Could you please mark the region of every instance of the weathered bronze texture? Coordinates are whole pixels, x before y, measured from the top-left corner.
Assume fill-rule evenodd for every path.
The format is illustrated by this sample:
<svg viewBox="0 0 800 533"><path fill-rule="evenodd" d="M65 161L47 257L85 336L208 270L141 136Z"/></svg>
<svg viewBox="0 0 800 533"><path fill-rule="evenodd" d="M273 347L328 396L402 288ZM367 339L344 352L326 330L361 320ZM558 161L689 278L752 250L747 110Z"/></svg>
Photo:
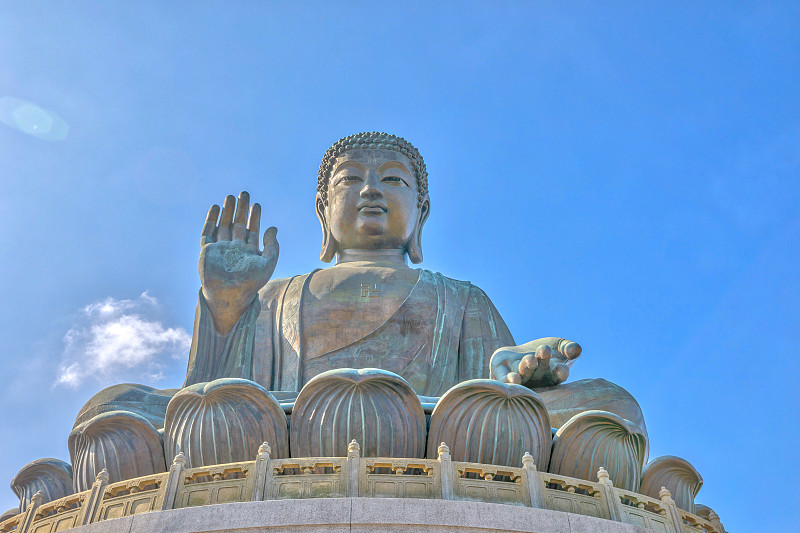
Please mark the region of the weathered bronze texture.
<svg viewBox="0 0 800 533"><path fill-rule="evenodd" d="M110 386L100 391L87 401L78 414L73 427L77 426L100 414L111 411L126 411L133 412L145 418L157 429L163 428L167 404L178 389L169 389L161 390L143 385L126 383Z"/></svg>
<svg viewBox="0 0 800 533"><path fill-rule="evenodd" d="M287 418L277 400L265 389L252 381L232 378L223 378L207 383L200 383L184 388L173 397L167 409L164 431L164 449L167 457L173 457L180 452L184 453L189 467L230 463L253 458L262 442L271 443L273 458L289 457Z"/></svg>
<svg viewBox="0 0 800 533"><path fill-rule="evenodd" d="M89 489L103 469L107 470L110 482L114 482L166 471L166 466L161 435L148 420L137 414L125 411L110 411L98 415L74 428L68 439L68 445L73 471L73 478L75 493Z"/></svg>
<svg viewBox="0 0 800 533"><path fill-rule="evenodd" d="M694 500L703 484L703 479L694 467L687 460L674 456L662 456L652 460L644 467L640 492L650 496L657 495L662 486L669 490L678 508L696 514L696 509Z"/></svg>
<svg viewBox="0 0 800 533"><path fill-rule="evenodd" d="M576 415L585 411L597 410L610 412L622 418L636 427L636 432L642 434L646 438L645 461L648 456L649 450L649 443L647 439L647 431L643 414L639 405L632 395L620 386L601 378L595 379L586 379L554 386L534 389L544 402L550 416L551 424L556 429L560 428Z"/></svg>
<svg viewBox="0 0 800 533"><path fill-rule="evenodd" d="M574 416L557 431L554 439L549 472L582 479L587 479L603 466L616 487L632 491L638 491L641 479L642 466L646 458L646 439L637 426L610 412L593 410L581 413Z"/></svg>
<svg viewBox="0 0 800 533"><path fill-rule="evenodd" d="M309 381L299 394L294 405L290 435L292 457L310 456L327 457L347 456L348 444L355 439L362 444L362 455L369 457L424 457L425 449L426 421L420 401L409 384L398 375L381 369L336 369L322 373Z"/></svg>
<svg viewBox="0 0 800 533"><path fill-rule="evenodd" d="M33 495L40 491L43 504L69 495L73 493L73 481L71 465L63 461L52 458L45 458L36 460L24 466L17 474L11 482L12 491L20 498L19 513L23 512L31 502Z"/></svg>
<svg viewBox="0 0 800 533"><path fill-rule="evenodd" d="M438 442L449 443L452 460L499 465L517 466L524 453L530 453L538 470L546 471L548 466L552 439L550 421L543 402L536 393L523 386L485 379L467 381L457 385L446 392L438 402L431 416L427 448L427 458L437 457Z"/></svg>

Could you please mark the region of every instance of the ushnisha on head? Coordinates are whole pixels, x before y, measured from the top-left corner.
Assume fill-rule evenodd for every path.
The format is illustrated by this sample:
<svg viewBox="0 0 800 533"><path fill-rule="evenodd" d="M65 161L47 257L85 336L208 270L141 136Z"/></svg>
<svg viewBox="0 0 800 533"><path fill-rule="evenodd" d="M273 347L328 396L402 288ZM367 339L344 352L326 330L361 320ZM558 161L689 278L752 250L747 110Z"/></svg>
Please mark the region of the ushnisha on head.
<svg viewBox="0 0 800 533"><path fill-rule="evenodd" d="M422 262L421 232L430 212L430 204L427 187L427 171L424 161L416 148L403 138L380 132L365 132L342 138L327 150L320 165L316 199L316 211L322 226L323 240L320 259L329 263L335 255L347 251L397 250L407 255L414 264Z"/></svg>

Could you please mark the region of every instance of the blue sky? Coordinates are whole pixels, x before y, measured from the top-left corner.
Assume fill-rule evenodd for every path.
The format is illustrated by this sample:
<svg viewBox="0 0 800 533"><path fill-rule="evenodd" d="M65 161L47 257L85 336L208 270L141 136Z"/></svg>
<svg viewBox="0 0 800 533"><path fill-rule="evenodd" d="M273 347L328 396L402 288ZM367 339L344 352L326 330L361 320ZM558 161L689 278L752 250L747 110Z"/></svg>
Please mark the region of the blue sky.
<svg viewBox="0 0 800 533"><path fill-rule="evenodd" d="M320 230L313 212L316 173L322 153L339 137L366 129L403 135L421 149L429 170L432 214L424 233L425 267L477 284L489 294L519 343L551 334L575 339L585 349L570 378L604 377L629 389L642 405L650 434L651 456L680 455L694 464L706 481L696 501L714 507L730 531L790 531L800 519L800 496L785 487L800 476L797 458L800 291L800 8L790 2L559 3L191 2L155 3L19 2L0 7L0 208L5 226L0 234L0 355L5 385L0 392L0 479L6 484L23 464L41 457L67 458L67 436L80 406L104 385L132 381L162 387L181 385L199 284L197 269L199 235L208 206L244 189L263 205L263 225L277 225L282 250L275 277L307 272L319 265ZM0 491L0 512L17 504L10 490Z"/></svg>

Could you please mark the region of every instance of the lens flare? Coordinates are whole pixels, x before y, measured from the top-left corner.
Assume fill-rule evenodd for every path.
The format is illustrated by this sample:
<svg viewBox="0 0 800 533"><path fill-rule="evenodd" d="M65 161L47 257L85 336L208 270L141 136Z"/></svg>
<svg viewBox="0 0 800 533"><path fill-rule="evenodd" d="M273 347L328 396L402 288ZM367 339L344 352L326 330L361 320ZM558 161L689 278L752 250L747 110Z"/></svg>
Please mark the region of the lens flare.
<svg viewBox="0 0 800 533"><path fill-rule="evenodd" d="M42 108L31 102L11 97L1 97L0 102L0 121L10 127L22 132L44 140L53 141L64 140L67 136L69 127L63 119L53 112Z"/></svg>

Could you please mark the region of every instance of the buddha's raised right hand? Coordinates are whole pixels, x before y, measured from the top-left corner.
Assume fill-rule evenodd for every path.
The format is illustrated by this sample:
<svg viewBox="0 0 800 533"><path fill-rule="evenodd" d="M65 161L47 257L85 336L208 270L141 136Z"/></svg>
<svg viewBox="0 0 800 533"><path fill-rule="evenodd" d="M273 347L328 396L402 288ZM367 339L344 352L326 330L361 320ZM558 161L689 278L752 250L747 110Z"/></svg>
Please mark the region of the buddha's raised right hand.
<svg viewBox="0 0 800 533"><path fill-rule="evenodd" d="M221 213L218 205L211 205L202 233L199 269L203 295L211 311L217 332L225 336L233 327L242 314L252 303L258 292L269 280L275 270L280 248L276 239L277 228L269 227L263 234L263 251L259 251L259 242L261 206L256 202L248 211L250 200L248 192L239 194L238 205L234 196L226 196Z"/></svg>
<svg viewBox="0 0 800 533"><path fill-rule="evenodd" d="M578 343L563 338L549 337L532 341L522 345L498 348L492 356L490 362L490 376L502 382L520 384L530 388L545 387L557 385L565 381L569 375L569 366L580 356L582 349Z"/></svg>

